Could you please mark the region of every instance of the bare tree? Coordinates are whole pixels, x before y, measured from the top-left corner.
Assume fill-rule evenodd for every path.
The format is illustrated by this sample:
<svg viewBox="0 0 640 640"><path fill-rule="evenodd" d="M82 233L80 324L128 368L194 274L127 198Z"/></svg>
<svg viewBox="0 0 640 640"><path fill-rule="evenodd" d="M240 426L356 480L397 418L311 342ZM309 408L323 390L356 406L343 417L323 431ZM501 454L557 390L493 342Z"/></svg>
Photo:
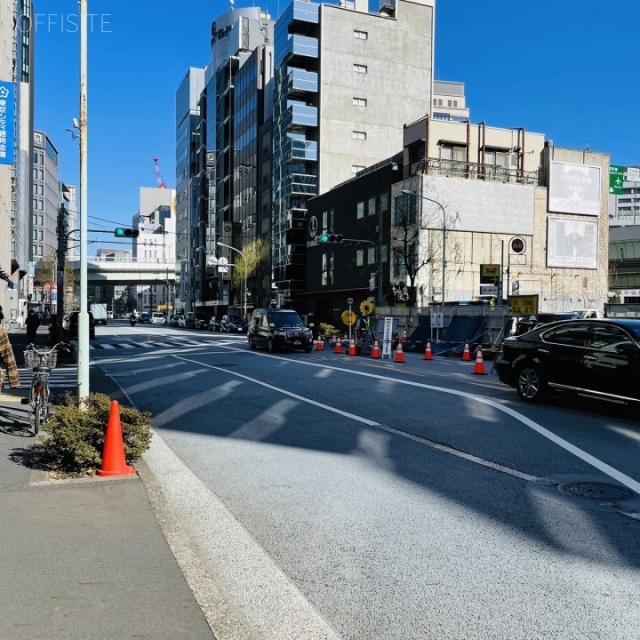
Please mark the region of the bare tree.
<svg viewBox="0 0 640 640"><path fill-rule="evenodd" d="M447 231L454 229L459 216L457 212L451 211L447 205L434 198L435 202L422 197L417 189L411 193L397 193L393 199L391 215L391 245L393 264L393 275L396 282L390 297L395 301L402 299L410 307L416 306L417 294L416 281L419 273L430 265L432 269L443 261L442 242L435 230L442 230L444 224ZM451 240L447 237L447 250L456 248L451 246ZM443 289L446 283L442 283Z"/></svg>

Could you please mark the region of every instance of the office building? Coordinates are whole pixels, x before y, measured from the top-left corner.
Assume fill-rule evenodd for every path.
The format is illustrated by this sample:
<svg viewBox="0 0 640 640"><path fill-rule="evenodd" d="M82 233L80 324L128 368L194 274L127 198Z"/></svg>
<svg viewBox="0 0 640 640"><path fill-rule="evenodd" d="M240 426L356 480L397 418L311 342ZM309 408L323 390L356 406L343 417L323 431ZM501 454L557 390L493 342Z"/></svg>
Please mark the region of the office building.
<svg viewBox="0 0 640 640"><path fill-rule="evenodd" d="M198 144L197 138L200 116L200 98L204 85L204 68L191 67L185 75L176 93L176 202L175 206L176 216L176 305L180 308L190 309L192 269L190 267L194 253L192 228L194 212L199 195L196 155Z"/></svg>
<svg viewBox="0 0 640 640"><path fill-rule="evenodd" d="M29 230L32 195L31 160L33 125L33 92L34 30L30 28L32 7L31 0L16 0L0 3L0 101L6 109L7 118L0 131L0 228L3 232L0 236L0 303L4 308L6 317L12 317L25 312L27 295L26 283L21 280L26 275L31 243Z"/></svg>
<svg viewBox="0 0 640 640"><path fill-rule="evenodd" d="M402 154L311 200L309 212L318 220L312 227L321 230L334 223L334 232L365 242L316 244L310 250L307 305L318 321L337 324L350 296L358 303L372 297L380 281L385 289L376 297L387 305L408 304L421 308L449 305L488 295L498 299L516 296L538 311L557 312L583 308L603 308L608 298L608 217L609 155L557 147L540 133L423 118L406 126ZM382 268L382 278L370 280ZM309 229L309 240L317 238Z"/></svg>
<svg viewBox="0 0 640 640"><path fill-rule="evenodd" d="M133 259L140 262L165 264L166 279L152 285L138 286L136 293L138 311L158 311L167 312L172 311L174 295L169 278L169 270L173 271L176 260L176 219L174 212L175 190L166 188L150 188L144 187L139 189L139 210L132 218L132 228L138 230L138 237L133 240Z"/></svg>
<svg viewBox="0 0 640 640"><path fill-rule="evenodd" d="M470 120L470 111L466 105L465 88L465 84L461 82L443 81L437 80L433 82L432 119L449 121L466 122Z"/></svg>
<svg viewBox="0 0 640 640"><path fill-rule="evenodd" d="M178 262L180 266L179 295L185 309L221 313L229 306L241 304L241 286L231 284L234 266L221 271L210 264L214 257L224 257L232 266L244 246L256 237L257 230L270 228L271 151L270 127L265 138L265 124L271 115L270 87L272 63L273 22L265 12L253 7L228 11L214 19L211 31L211 61L206 70L202 88L200 70L190 69L178 91L179 118L177 183L178 203ZM265 287L264 282L255 282L254 287ZM183 230L190 241L183 242ZM189 132L190 146L185 142ZM270 284L270 274L265 280Z"/></svg>
<svg viewBox="0 0 640 640"><path fill-rule="evenodd" d="M368 167L397 153L403 143L403 125L431 113L433 90L434 6L433 0L381 2L377 12L369 12L365 0L330 5L294 0L279 18L276 25L274 71L274 203L272 231L274 284L285 304L300 308L304 303L306 257L307 199L326 191Z"/></svg>

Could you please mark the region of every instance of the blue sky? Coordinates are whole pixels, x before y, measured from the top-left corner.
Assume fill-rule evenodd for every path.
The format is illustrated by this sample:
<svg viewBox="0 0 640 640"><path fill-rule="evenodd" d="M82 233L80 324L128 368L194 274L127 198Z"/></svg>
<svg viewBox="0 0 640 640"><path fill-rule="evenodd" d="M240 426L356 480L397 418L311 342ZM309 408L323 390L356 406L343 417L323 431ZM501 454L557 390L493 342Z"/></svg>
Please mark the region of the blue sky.
<svg viewBox="0 0 640 640"><path fill-rule="evenodd" d="M463 81L473 122L508 128L517 127L547 135L556 145L611 153L611 164L634 165L640 164L640 128L637 123L640 86L637 69L637 30L640 25L640 2L629 0L610 4L595 0L490 0L439 0L436 12L436 79ZM229 7L229 2L196 0L181 3L159 0L88 0L89 13L88 150L88 188L90 228L113 228L113 223L128 224L138 207L138 187L157 185L152 158L158 156L165 184L175 187L175 92L189 66L205 66L209 59L210 22ZM79 8L77 0L35 0L36 57L35 127L46 131L60 152L61 180L78 185L78 144L66 130L78 113ZM262 4L275 18L289 0L271 0ZM244 0L236 0L236 7L255 6Z"/></svg>

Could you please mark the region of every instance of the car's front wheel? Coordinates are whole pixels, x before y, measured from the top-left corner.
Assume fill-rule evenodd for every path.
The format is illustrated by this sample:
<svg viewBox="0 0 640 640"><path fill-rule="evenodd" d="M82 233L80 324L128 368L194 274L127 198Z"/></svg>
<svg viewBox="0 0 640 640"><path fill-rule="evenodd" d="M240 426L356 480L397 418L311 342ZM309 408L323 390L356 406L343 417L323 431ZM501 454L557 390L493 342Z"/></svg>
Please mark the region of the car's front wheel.
<svg viewBox="0 0 640 640"><path fill-rule="evenodd" d="M539 402L547 395L547 385L542 374L538 368L530 364L526 364L519 370L517 378L516 388L520 398L526 402Z"/></svg>
<svg viewBox="0 0 640 640"><path fill-rule="evenodd" d="M276 349L275 350L275 345L273 339L269 338L267 344L267 348L270 353L274 353Z"/></svg>
<svg viewBox="0 0 640 640"><path fill-rule="evenodd" d="M256 344L253 338L249 336L248 340L250 349L252 350L256 350Z"/></svg>

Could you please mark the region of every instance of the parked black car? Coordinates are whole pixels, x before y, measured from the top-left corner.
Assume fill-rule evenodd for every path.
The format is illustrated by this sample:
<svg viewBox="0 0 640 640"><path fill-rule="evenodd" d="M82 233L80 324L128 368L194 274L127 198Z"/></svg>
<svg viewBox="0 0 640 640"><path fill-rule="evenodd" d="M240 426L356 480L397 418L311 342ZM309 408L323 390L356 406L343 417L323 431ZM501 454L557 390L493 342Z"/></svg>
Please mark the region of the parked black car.
<svg viewBox="0 0 640 640"><path fill-rule="evenodd" d="M65 340L77 339L78 335L78 321L79 311L74 311L63 317L63 336ZM94 317L92 312L88 312L89 318L89 338L94 340L96 336L95 331L95 324Z"/></svg>
<svg viewBox="0 0 640 640"><path fill-rule="evenodd" d="M301 318L297 312L292 310L256 309L252 314L248 330L248 341L250 348L265 347L271 352L283 349L297 349L309 352L313 351L313 337L311 329L305 327Z"/></svg>
<svg viewBox="0 0 640 640"><path fill-rule="evenodd" d="M516 388L521 398L528 402L540 401L551 392L558 391L590 396L606 400L629 403L640 401L640 320L626 319L585 319L554 322L540 327L521 335L505 339L501 352L495 362L495 369L500 380L506 384Z"/></svg>
<svg viewBox="0 0 640 640"><path fill-rule="evenodd" d="M248 329L248 323L239 316L233 315L224 315L220 322L220 332L237 333L246 333Z"/></svg>
<svg viewBox="0 0 640 640"><path fill-rule="evenodd" d="M205 313L201 312L187 312L185 319L185 324L186 328L203 329L207 329L209 324L209 317Z"/></svg>

